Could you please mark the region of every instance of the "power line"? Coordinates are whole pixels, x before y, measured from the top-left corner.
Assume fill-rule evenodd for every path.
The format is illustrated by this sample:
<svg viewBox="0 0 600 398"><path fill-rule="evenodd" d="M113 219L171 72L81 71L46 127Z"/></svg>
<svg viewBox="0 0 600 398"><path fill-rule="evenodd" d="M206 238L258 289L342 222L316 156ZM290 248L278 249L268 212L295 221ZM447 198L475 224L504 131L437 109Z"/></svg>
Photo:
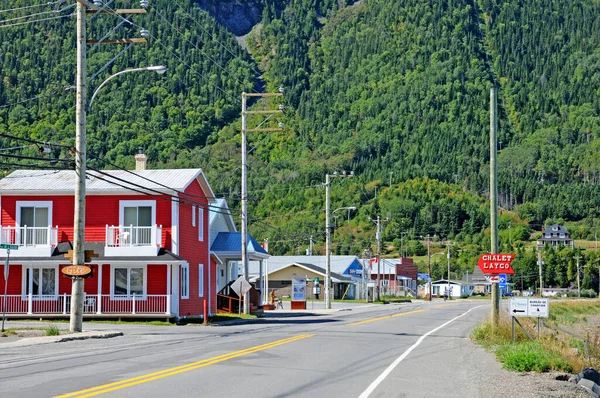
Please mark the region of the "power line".
<svg viewBox="0 0 600 398"><path fill-rule="evenodd" d="M0 14L10 12L23 10L42 7L49 6L56 4L60 4L65 2L67 0L58 0L58 1L42 3L43 4L37 4L28 6L16 7L16 8L0 10Z"/></svg>
<svg viewBox="0 0 600 398"><path fill-rule="evenodd" d="M45 18L36 20L17 23L5 25L0 25L0 28L4 28L11 27L19 26L46 21L60 19L66 18L70 17L75 16L75 13L71 13L66 15L53 17Z"/></svg>
<svg viewBox="0 0 600 398"><path fill-rule="evenodd" d="M193 198L183 198L151 188L117 177L107 172L92 168L88 166L88 169L113 179L129 185L123 185L104 179L103 180L111 184L116 185L128 190L151 196L165 196L171 198L171 200L182 203L196 205L208 209L208 210L218 212L218 211L210 209L213 208L221 210L223 208L213 205L207 204L193 200ZM151 180L148 180L158 185L162 185ZM167 188L177 192L180 192L171 188ZM146 192L139 190L140 188L148 192ZM190 194L185 194L189 196L195 196ZM231 214L229 213L221 213L224 214Z"/></svg>
<svg viewBox="0 0 600 398"><path fill-rule="evenodd" d="M179 1L175 1L175 4L181 9L183 13L207 34L207 35L212 36L212 34L199 23L198 23L197 19L192 17L179 3ZM237 55L235 54L219 40L216 40L228 53L235 57L237 57ZM257 68L253 68L253 70L257 75L259 78L262 74Z"/></svg>
<svg viewBox="0 0 600 398"><path fill-rule="evenodd" d="M63 8L64 9L58 10L44 11L42 12L31 14L21 16L2 20L0 23L5 23L35 17L43 15L52 14L57 14L62 12L70 8L76 7L75 6L75 4L73 4Z"/></svg>
<svg viewBox="0 0 600 398"><path fill-rule="evenodd" d="M194 43L187 39L183 33L176 27L165 17L155 8L152 9L173 29L178 33L189 43L193 46L199 51L215 65L221 69L224 72L229 75L229 72L221 65L213 59ZM244 82L240 81L240 80L233 76L232 77L239 82L241 86L244 86Z"/></svg>
<svg viewBox="0 0 600 398"><path fill-rule="evenodd" d="M46 94L39 94L36 96L26 99L11 103L3 105L0 105L0 109L12 107L26 102L31 102L41 98L52 96L53 96L57 93L62 92L61 90L57 89L56 90ZM68 86L64 88L64 92L69 92L69 88Z"/></svg>

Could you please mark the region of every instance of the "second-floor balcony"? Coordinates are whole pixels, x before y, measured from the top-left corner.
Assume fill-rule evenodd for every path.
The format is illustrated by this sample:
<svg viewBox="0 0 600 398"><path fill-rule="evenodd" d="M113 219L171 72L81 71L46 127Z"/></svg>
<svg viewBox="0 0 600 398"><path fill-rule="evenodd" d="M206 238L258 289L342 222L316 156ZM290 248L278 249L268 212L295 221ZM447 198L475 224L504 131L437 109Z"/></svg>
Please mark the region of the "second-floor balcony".
<svg viewBox="0 0 600 398"><path fill-rule="evenodd" d="M125 226L121 225L117 226L106 226L105 256L156 256L162 244L162 226L152 225L154 226L137 226L131 225Z"/></svg>
<svg viewBox="0 0 600 398"><path fill-rule="evenodd" d="M50 256L58 243L58 227L30 227L26 226L0 226L0 244L18 245L18 253L11 253L20 257L43 257ZM0 256L6 256L6 250L2 249L0 252Z"/></svg>

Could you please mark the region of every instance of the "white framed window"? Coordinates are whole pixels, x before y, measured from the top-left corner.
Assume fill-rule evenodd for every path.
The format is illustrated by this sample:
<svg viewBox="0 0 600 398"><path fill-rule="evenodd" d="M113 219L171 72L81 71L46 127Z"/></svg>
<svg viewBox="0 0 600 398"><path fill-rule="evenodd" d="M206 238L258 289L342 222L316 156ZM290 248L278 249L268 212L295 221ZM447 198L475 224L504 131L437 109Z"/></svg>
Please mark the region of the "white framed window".
<svg viewBox="0 0 600 398"><path fill-rule="evenodd" d="M198 282L199 292L199 297L204 297L204 264L199 264L199 278Z"/></svg>
<svg viewBox="0 0 600 398"><path fill-rule="evenodd" d="M130 237L130 243L134 245L149 245L152 241L152 226L156 225L156 201L152 200L120 200L119 223L124 232L128 232Z"/></svg>
<svg viewBox="0 0 600 398"><path fill-rule="evenodd" d="M146 266L121 266L117 265L111 269L111 298L118 298L129 299L134 295L137 297L146 297L147 275Z"/></svg>
<svg viewBox="0 0 600 398"><path fill-rule="evenodd" d="M203 242L204 238L204 209L199 207L198 210L198 240Z"/></svg>
<svg viewBox="0 0 600 398"><path fill-rule="evenodd" d="M31 275L33 278L31 291L33 299L46 299L50 297L57 297L58 276L57 267L40 267L27 268L26 266L23 270L23 291L25 296L28 296L30 292L30 286L29 281Z"/></svg>
<svg viewBox="0 0 600 398"><path fill-rule="evenodd" d="M21 228L27 227L27 230L19 230L18 235L18 243L24 245L43 245L49 243L49 228L52 224L52 201L16 201L16 221L17 227Z"/></svg>
<svg viewBox="0 0 600 398"><path fill-rule="evenodd" d="M196 225L196 207L194 204L192 207L192 227L195 227Z"/></svg>
<svg viewBox="0 0 600 398"><path fill-rule="evenodd" d="M184 299L188 299L189 297L189 264L183 264L181 268L181 298Z"/></svg>

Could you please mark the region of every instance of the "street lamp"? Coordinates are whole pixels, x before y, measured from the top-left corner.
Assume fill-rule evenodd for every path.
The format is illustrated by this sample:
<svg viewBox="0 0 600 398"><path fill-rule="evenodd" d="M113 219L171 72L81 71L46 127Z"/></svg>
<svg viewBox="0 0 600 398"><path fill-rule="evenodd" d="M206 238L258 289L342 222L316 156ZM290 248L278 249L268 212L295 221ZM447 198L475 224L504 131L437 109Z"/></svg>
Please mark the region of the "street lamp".
<svg viewBox="0 0 600 398"><path fill-rule="evenodd" d="M333 177L350 177L354 176L354 171L346 172L344 171L340 173L334 172L334 175L326 174L326 181L325 185L326 191L326 265L325 288L325 309L331 309L330 284L331 286L330 263L331 242L330 209L330 179ZM357 208L355 207L346 207L344 208L335 209L334 211L345 209L352 210Z"/></svg>
<svg viewBox="0 0 600 398"><path fill-rule="evenodd" d="M77 181L74 194L75 206L74 212L73 255L73 265L84 265L85 222L86 172L86 115L90 108L97 93L109 81L115 77L125 73L148 70L155 71L160 74L166 71L166 66L151 66L143 68L126 69L110 76L100 84L93 94L88 105L86 107L85 78L85 66L78 65L77 82L76 123L76 154L75 169ZM83 310L83 298L84 282L82 278L74 278L72 285L70 317L70 332L82 332ZM83 47L78 42L78 52L83 51Z"/></svg>
<svg viewBox="0 0 600 398"><path fill-rule="evenodd" d="M141 68L137 68L127 69L116 73L110 76L100 84L93 94L87 107L86 106L86 111L90 110L93 102L96 95L109 81L118 76L127 73L141 71L154 71L159 74L164 74L166 71L166 66L159 65L161 66L150 66Z"/></svg>

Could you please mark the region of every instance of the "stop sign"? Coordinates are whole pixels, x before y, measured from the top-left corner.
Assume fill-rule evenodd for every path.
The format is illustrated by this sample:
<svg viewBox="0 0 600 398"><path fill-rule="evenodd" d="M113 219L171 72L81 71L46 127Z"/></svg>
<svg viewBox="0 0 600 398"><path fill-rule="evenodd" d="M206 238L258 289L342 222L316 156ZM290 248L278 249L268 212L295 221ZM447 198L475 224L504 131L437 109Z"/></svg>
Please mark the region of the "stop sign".
<svg viewBox="0 0 600 398"><path fill-rule="evenodd" d="M511 265L511 263L515 256L514 254L482 254L478 261L478 265L484 274L514 274L514 271Z"/></svg>

